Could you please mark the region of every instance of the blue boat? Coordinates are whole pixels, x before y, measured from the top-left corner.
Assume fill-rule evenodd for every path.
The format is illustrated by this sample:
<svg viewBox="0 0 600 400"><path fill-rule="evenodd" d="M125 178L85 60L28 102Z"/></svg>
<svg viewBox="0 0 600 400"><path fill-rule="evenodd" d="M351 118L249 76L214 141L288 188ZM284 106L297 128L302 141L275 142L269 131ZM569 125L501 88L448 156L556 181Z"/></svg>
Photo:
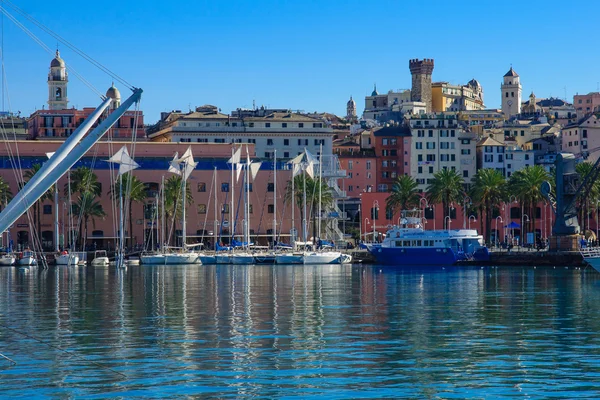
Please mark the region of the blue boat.
<svg viewBox="0 0 600 400"><path fill-rule="evenodd" d="M477 261L489 261L489 253L484 244L483 238L476 230L470 229L446 230L424 230L419 210L404 211L400 226L393 226L387 231L386 236L382 243L372 243L366 244L367 249L375 258L378 264L415 266L416 265L452 265L460 261L472 260Z"/></svg>

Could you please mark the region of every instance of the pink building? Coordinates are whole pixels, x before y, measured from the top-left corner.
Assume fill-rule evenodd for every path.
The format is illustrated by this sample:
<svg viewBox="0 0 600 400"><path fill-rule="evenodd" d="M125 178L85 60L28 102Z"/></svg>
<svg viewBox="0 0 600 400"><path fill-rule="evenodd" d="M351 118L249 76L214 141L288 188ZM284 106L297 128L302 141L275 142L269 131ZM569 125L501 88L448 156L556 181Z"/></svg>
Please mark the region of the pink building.
<svg viewBox="0 0 600 400"><path fill-rule="evenodd" d="M238 207L242 185L242 177L234 186L235 211L230 210L231 194L231 171L227 161L231 155L231 145L210 143L159 143L141 142L136 144L134 158L141 166L133 174L146 184L148 198L142 203L133 203L133 233L125 232L133 238L133 243L143 243L145 237L152 233L156 236L156 223L152 223L152 208L156 201L155 197L163 176L167 179L173 175L167 172L168 164L175 152L182 154L190 145L198 165L188 181L194 201L187 209L187 231L190 244L201 240L211 244L213 240L215 202L214 175L216 169L217 225L222 234L224 243L228 242L227 235L236 221L236 233L242 233L243 206ZM75 165L74 169L80 166L92 167L102 186L102 195L98 198L108 216L104 220L100 219L88 223L87 244L95 243L100 248L114 248L114 237L118 235L118 230L112 220L115 212L109 192L114 179L105 160L120 148L121 144L100 141L92 150ZM274 202L273 163L265 160L250 188L250 229L253 240L265 244L272 238ZM53 152L61 145L62 141L17 141L23 173L34 164L46 162L46 152ZM291 172L284 163L278 163L277 188L277 228L282 234L282 240L288 241L291 227L290 206L284 207L284 192ZM54 248L54 202L48 199L41 206L41 232L44 248L50 250ZM0 176L10 184L13 194L17 192L17 183L8 151L10 145L15 152L15 142L3 142L0 146ZM11 234L14 244L24 246L32 241L30 221L23 215L11 228ZM68 226L67 221L68 200L63 191L68 179L64 175L59 181L59 229L62 234ZM296 226L300 228L300 211L296 209ZM179 233L182 225L176 221L174 230ZM254 159L254 146L249 144L250 155ZM79 231L82 227L75 224L72 229ZM66 243L61 239L60 246ZM131 144L127 147L132 152ZM124 229L129 230L129 223Z"/></svg>
<svg viewBox="0 0 600 400"><path fill-rule="evenodd" d="M600 110L600 92L591 92L585 95L575 95L574 98L573 104L576 109L578 119L587 115Z"/></svg>

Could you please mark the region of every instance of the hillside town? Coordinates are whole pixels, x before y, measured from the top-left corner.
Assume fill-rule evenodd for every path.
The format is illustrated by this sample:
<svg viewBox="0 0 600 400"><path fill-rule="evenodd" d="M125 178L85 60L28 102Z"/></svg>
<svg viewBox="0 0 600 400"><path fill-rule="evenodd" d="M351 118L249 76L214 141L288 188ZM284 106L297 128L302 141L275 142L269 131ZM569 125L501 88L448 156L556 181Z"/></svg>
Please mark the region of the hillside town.
<svg viewBox="0 0 600 400"><path fill-rule="evenodd" d="M412 76L412 87L380 92L375 84L371 95L365 96L361 115L356 100L351 95L346 104L346 115L255 106L222 112L218 105L205 104L186 111L163 112L156 123L148 124L142 110L127 111L102 140L76 165L71 178L64 176L58 182L60 204L56 205L52 196L45 196L12 227L12 239L17 247L26 247L36 235L45 249L67 246L69 235L81 247L110 249L116 236L113 203L114 173L106 161L119 147L126 145L140 167L135 174L144 189L131 201L131 220L125 234L131 248L158 241L157 223L158 192L163 180L168 178L169 159L191 148L198 163L189 180L188 241L214 246L217 235L225 244L242 229L240 210L230 209L231 199L242 192L242 181L232 180L232 171L226 160L239 148L243 157L263 161L254 181L245 185L249 193L249 229L252 240L263 244L298 239L302 219L308 220L310 236L354 247L359 241L380 241L390 226L400 223L402 209L421 209L425 229L478 228L489 244L512 243L534 245L545 242L551 234L553 216L551 204L539 193L519 191L519 182L534 179L536 185L550 179L557 153L572 153L581 165L591 165L598 159L600 146L600 92L575 95L571 103L565 99L536 97L535 93L522 94L522 78L514 67L499 72L500 88L486 89L486 97L501 98L501 109L486 108L483 87L475 78L461 85L450 84L451 77L436 76L434 59L410 59L406 73ZM45 105L28 116L2 113L3 144L0 148L0 195L2 208L29 175L94 111L94 107L75 108L69 96L69 73L58 51L47 72L48 98ZM327 185L322 209L315 206L316 191L311 194L308 217L303 217L301 203L290 197L290 180L295 173L288 162L306 151L320 160L315 176ZM85 215L82 222L73 222L68 211L85 189L76 168L89 170L96 186L96 208ZM584 229L598 233L597 198L591 198L581 205ZM113 84L105 93L112 101L108 114L121 104L121 92ZM58 212L61 234L57 245L53 221ZM175 241L181 240L181 226L173 225ZM15 154L19 155L21 174L16 173Z"/></svg>

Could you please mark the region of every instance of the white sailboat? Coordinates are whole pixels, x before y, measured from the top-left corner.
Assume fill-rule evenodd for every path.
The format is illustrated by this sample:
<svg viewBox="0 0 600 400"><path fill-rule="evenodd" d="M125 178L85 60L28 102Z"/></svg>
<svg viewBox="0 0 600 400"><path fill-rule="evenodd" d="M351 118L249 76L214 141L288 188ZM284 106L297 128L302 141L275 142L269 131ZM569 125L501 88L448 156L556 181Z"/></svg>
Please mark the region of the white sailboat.
<svg viewBox="0 0 600 400"><path fill-rule="evenodd" d="M1 256L0 257L0 266L11 266L15 264L16 258L13 254L9 253L10 254L5 254Z"/></svg>
<svg viewBox="0 0 600 400"><path fill-rule="evenodd" d="M56 265L65 266L74 266L78 265L79 261L79 256L71 250L71 251L64 250L55 257ZM70 168L67 174L68 174L68 195L69 211L68 215L69 217L69 221L68 225L73 227L72 218L72 206L70 181ZM74 249L73 230L69 229L69 248Z"/></svg>
<svg viewBox="0 0 600 400"><path fill-rule="evenodd" d="M213 180L214 204L214 211L213 234L213 246L216 253L218 236L217 229L218 220L217 207L218 202L217 199L217 169L218 168L214 167ZM216 254L217 253L209 254L202 252L199 255L200 260L203 265L208 265L217 264Z"/></svg>
<svg viewBox="0 0 600 400"><path fill-rule="evenodd" d="M22 253L20 257L17 261L18 266L30 266L37 265L37 261L35 255L33 251L29 249L25 249Z"/></svg>
<svg viewBox="0 0 600 400"><path fill-rule="evenodd" d="M182 184L182 192L181 196L182 204L182 246L178 252L166 252L164 248L162 252L155 254L141 255L141 264L160 265L201 264L200 258L198 253L194 251L190 251L187 244L186 223L186 182L197 164L193 158L191 147L188 148L182 157L178 158L177 152L170 164L169 171L181 176Z"/></svg>

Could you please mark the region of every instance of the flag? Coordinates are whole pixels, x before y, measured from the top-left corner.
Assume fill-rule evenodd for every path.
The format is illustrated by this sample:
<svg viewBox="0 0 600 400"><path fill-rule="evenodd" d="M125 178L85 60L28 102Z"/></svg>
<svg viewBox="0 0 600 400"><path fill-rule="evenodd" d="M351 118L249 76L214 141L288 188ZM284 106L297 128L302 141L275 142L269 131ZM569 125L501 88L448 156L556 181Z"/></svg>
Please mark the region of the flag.
<svg viewBox="0 0 600 400"><path fill-rule="evenodd" d="M121 175L133 170L139 168L139 164L136 163L130 156L128 152L127 147L124 146L114 154L108 161L114 163L119 164L119 170L118 175Z"/></svg>
<svg viewBox="0 0 600 400"><path fill-rule="evenodd" d="M309 162L304 166L304 170L312 179L314 176L314 166L313 162Z"/></svg>
<svg viewBox="0 0 600 400"><path fill-rule="evenodd" d="M181 175L181 170L180 172L179 164L180 160L178 158L178 152L176 152L172 161L169 162L169 166L168 171L169 172L179 175Z"/></svg>
<svg viewBox="0 0 600 400"><path fill-rule="evenodd" d="M250 164L251 179L253 179L254 180L259 170L262 163L263 162L255 162Z"/></svg>
<svg viewBox="0 0 600 400"><path fill-rule="evenodd" d="M237 164L240 162L241 158L241 145L234 153L227 163L230 164Z"/></svg>

